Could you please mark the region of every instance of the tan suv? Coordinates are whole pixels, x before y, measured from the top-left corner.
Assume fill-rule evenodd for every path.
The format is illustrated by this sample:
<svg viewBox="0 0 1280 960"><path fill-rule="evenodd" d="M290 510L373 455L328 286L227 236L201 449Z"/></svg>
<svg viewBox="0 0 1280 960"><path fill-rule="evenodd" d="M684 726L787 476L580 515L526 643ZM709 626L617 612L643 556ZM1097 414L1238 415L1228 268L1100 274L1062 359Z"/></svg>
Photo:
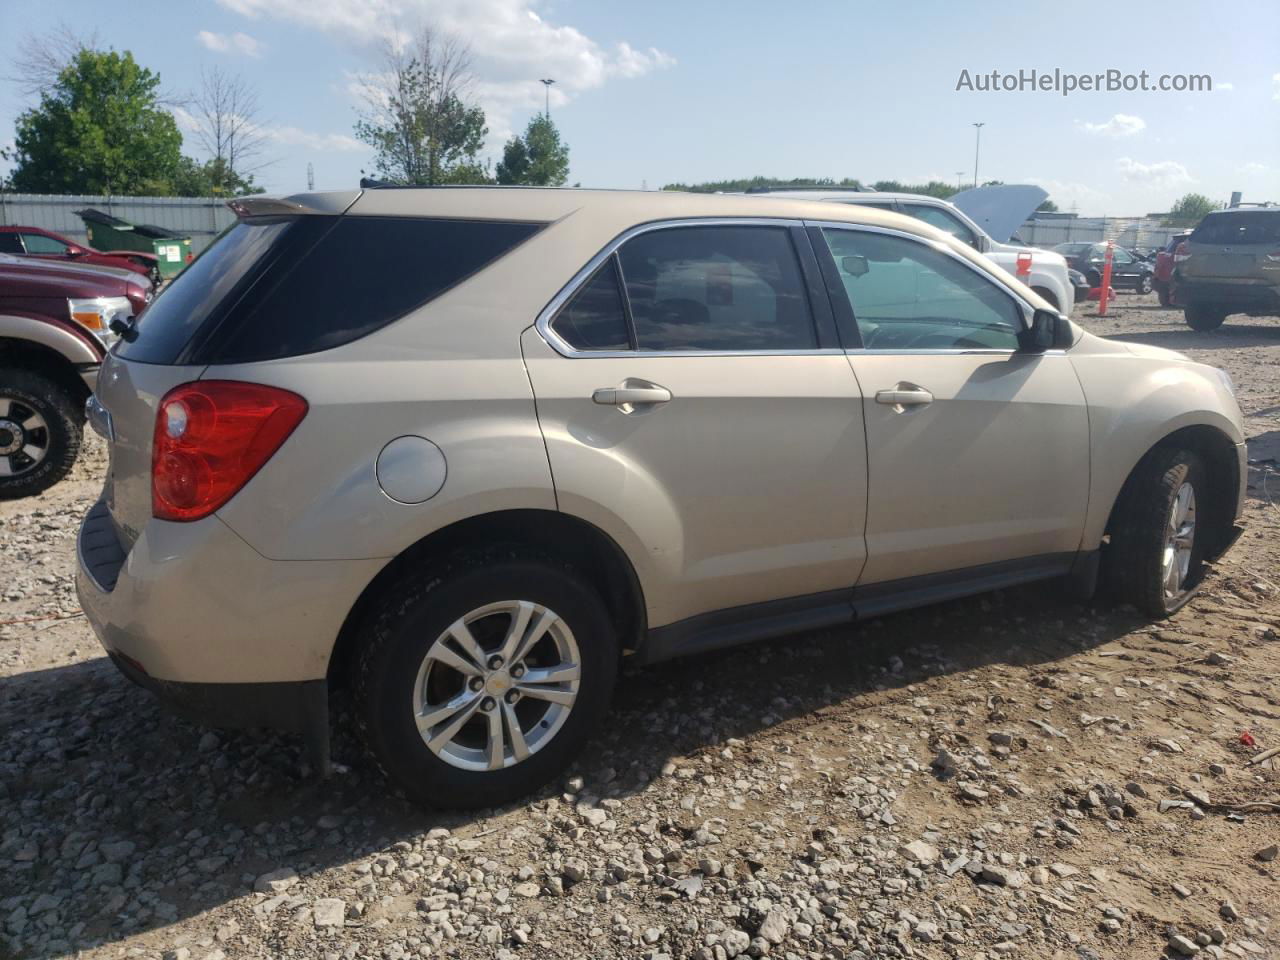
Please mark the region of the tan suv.
<svg viewBox="0 0 1280 960"><path fill-rule="evenodd" d="M241 220L180 276L124 334L103 367L88 417L111 442L111 474L81 530L79 592L90 622L121 671L188 713L221 724L270 724L301 731L326 763L329 687L351 685L365 742L382 768L416 798L447 806L492 805L532 790L561 772L605 716L621 657L647 662L835 624L1028 581L1065 577L1087 592L1100 571L1121 597L1159 618L1186 602L1206 559L1230 543L1242 496L1244 452L1239 411L1224 373L1165 350L1095 339L970 248L916 219L851 205L750 197L502 188L383 189L236 202Z"/></svg>

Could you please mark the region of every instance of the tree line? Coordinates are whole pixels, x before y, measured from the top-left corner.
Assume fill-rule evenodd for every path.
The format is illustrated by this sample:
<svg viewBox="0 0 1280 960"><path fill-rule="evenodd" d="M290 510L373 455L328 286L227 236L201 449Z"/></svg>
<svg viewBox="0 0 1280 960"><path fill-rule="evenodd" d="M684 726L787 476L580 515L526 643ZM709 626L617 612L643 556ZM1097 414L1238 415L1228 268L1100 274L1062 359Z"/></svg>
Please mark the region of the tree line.
<svg viewBox="0 0 1280 960"><path fill-rule="evenodd" d="M29 38L14 61L11 81L37 102L18 116L12 146L0 154L14 169L0 187L17 192L165 196L232 196L264 192L254 179L268 163L269 122L261 117L256 90L241 77L216 67L202 71L199 91L182 97L163 88L160 75L138 63L131 52L100 49L95 37L82 38L63 27L54 33ZM409 45L384 48L379 71L362 79L366 103L354 124L355 135L374 150L373 174L383 181L416 185L483 183L562 186L568 179L569 150L548 114L535 115L522 135L510 137L494 170L481 156L488 130L484 111L473 95L475 80L466 46L425 27ZM191 124L195 144L208 157L200 161L184 153L185 141L176 119L181 113Z"/></svg>

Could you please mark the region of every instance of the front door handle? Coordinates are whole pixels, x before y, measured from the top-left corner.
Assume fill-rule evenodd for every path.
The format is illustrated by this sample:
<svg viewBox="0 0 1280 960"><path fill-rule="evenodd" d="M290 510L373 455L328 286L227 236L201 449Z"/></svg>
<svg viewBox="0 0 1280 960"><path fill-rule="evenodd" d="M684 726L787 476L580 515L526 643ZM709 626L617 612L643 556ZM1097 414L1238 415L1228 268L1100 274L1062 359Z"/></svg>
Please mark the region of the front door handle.
<svg viewBox="0 0 1280 960"><path fill-rule="evenodd" d="M875 398L877 403L892 406L896 412L903 412L906 408L930 404L934 399L932 393L926 389L912 384L899 383L893 389L881 390L876 393Z"/></svg>
<svg viewBox="0 0 1280 960"><path fill-rule="evenodd" d="M672 393L667 389L655 384L637 385L633 386L625 384L617 387L600 388L593 391L592 399L595 404L618 406L638 406L665 403L672 399Z"/></svg>

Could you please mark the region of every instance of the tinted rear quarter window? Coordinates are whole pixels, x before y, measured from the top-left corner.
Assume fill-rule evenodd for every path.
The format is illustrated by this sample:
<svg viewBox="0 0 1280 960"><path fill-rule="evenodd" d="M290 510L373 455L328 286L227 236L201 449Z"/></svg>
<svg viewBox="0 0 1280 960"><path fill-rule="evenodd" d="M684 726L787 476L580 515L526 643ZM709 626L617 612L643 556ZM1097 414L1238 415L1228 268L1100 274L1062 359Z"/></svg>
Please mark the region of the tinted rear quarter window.
<svg viewBox="0 0 1280 960"><path fill-rule="evenodd" d="M139 319L137 341L117 348L121 356L147 362L235 363L267 360L316 352L354 341L398 319L476 273L540 229L541 224L414 218L304 216L287 220L242 223L232 228L174 282Z"/></svg>

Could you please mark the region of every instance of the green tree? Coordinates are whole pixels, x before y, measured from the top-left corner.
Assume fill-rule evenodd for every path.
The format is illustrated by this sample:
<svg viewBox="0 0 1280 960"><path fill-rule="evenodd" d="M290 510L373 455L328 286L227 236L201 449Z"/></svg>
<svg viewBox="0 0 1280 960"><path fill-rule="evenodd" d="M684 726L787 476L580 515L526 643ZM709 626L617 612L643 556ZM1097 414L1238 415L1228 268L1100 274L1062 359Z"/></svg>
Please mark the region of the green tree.
<svg viewBox="0 0 1280 960"><path fill-rule="evenodd" d="M503 158L496 167L496 176L498 184L519 184L541 186L562 186L568 181L569 147L561 142L558 130L548 116L539 114L530 120L523 137L513 136L505 145Z"/></svg>
<svg viewBox="0 0 1280 960"><path fill-rule="evenodd" d="M1220 207L1204 195L1193 192L1180 197L1170 210L1166 222L1172 225L1195 225L1209 213L1216 211Z"/></svg>
<svg viewBox="0 0 1280 960"><path fill-rule="evenodd" d="M412 44L403 48L384 48L384 73L363 79L369 110L355 124L355 135L375 149L374 169L379 178L398 183L421 185L488 182L488 173L478 156L488 132L482 108L470 102L466 95L470 77L467 50L452 39L438 37L429 29L423 29Z"/></svg>
<svg viewBox="0 0 1280 960"><path fill-rule="evenodd" d="M1059 209L1056 203L1050 199L1046 199L1039 204L1036 209L1037 212L1047 212L1051 213L1058 212Z"/></svg>
<svg viewBox="0 0 1280 960"><path fill-rule="evenodd" d="M171 114L158 104L159 75L136 64L130 52L98 51L83 48L76 51L51 88L41 93L39 105L23 112L18 118L14 147L5 156L15 164L9 183L14 191L42 193L168 194L180 169L182 137Z"/></svg>
<svg viewBox="0 0 1280 960"><path fill-rule="evenodd" d="M263 188L254 183L253 175L242 175L228 169L225 159L216 158L200 163L187 156L183 156L175 173L170 182L171 194L179 196L224 197L263 193Z"/></svg>
<svg viewBox="0 0 1280 960"><path fill-rule="evenodd" d="M811 187L841 187L861 189L862 185L859 180L846 178L838 181L831 178L821 178L806 177L787 179L762 176L691 184L675 183L664 185L662 190L702 193L714 193L721 192L734 193L763 188L782 188L801 189Z"/></svg>

